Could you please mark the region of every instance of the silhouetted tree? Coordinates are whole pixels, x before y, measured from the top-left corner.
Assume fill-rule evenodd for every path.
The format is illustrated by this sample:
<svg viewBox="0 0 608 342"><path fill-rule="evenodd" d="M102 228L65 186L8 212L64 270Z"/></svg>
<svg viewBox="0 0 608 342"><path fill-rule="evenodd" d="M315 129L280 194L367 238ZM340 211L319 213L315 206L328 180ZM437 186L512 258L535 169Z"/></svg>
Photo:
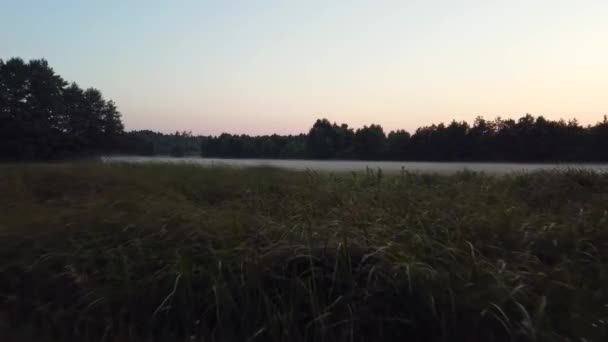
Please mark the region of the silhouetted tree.
<svg viewBox="0 0 608 342"><path fill-rule="evenodd" d="M440 123L418 128L412 135L403 130L392 131L386 136L382 127L375 124L354 130L346 124L331 123L328 119L317 119L307 134L282 136L277 134L260 136L221 134L217 136L194 136L189 132L166 134L147 130L124 132L121 116L114 102L105 100L99 90L92 88L83 90L75 83L67 84L43 59L26 62L19 58L12 58L6 61L0 60L0 160L29 160L74 157L107 153L120 153L150 155L156 154L179 156L199 154L204 157L239 158L371 159L461 161L608 161L608 120L605 116L602 122L584 127L575 120L562 120L554 121L528 114L516 120L497 118L491 121L478 116L471 125L453 120L448 124Z"/></svg>
<svg viewBox="0 0 608 342"><path fill-rule="evenodd" d="M307 135L291 136L263 136L253 137L245 135L235 136L224 134L217 137L201 137L201 152L202 156L244 158L378 159L407 160L460 161L608 161L608 120L586 127L580 126L576 120L562 121L553 121L528 114L516 120L496 118L495 120L487 120L477 116L472 125L454 120L447 125L441 123L419 128L412 136L404 130L391 131L386 137L382 127L373 124L354 131L345 124L332 123L326 119L317 120Z"/></svg>
<svg viewBox="0 0 608 342"><path fill-rule="evenodd" d="M309 155L311 158L318 159L326 159L334 157L336 152L335 143L336 138L330 122L326 119L320 119L315 122L308 134L307 146Z"/></svg>
<svg viewBox="0 0 608 342"><path fill-rule="evenodd" d="M381 159L385 157L386 149L386 136L381 126L373 124L372 125L363 127L355 132L355 139L354 143L356 154L360 159L366 160Z"/></svg>
<svg viewBox="0 0 608 342"><path fill-rule="evenodd" d="M410 135L407 131L403 130L398 130L396 131L392 131L388 134L387 141L387 158L395 160L405 160L408 156L408 151L409 145Z"/></svg>
<svg viewBox="0 0 608 342"><path fill-rule="evenodd" d="M590 148L587 150L594 153L589 157L596 161L608 161L608 118L604 114L603 121L598 123L590 129L590 134L591 138L589 142Z"/></svg>
<svg viewBox="0 0 608 342"><path fill-rule="evenodd" d="M120 139L123 133L123 128L118 110L112 101L106 101L98 90L90 89L83 91L74 83L68 85L48 64L45 60L32 60L26 63L21 58L12 58L5 62L0 60L0 159L26 160L60 158L102 153L112 151L121 145Z"/></svg>

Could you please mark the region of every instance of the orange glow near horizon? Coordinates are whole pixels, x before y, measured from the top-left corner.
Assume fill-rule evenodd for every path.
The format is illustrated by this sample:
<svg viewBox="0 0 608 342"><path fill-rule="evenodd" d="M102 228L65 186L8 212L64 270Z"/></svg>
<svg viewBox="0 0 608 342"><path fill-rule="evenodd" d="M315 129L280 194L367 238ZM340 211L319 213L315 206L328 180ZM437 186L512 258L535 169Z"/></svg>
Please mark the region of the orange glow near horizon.
<svg viewBox="0 0 608 342"><path fill-rule="evenodd" d="M317 118L323 117L355 127L373 123L381 124L387 131L402 128L413 132L417 127L454 120L471 122L476 116L517 118L527 113L552 119L577 119L583 124L594 124L608 113L608 0L577 2L567 0L507 1L468 0L460 2L434 0L392 1L308 1L304 3L277 1L248 1L237 4L187 0L178 4L158 0L125 2L113 0L95 4L66 5L67 11L53 11L44 4L27 11L17 4L8 6L0 16L0 25L12 25L3 30L3 57L20 56L25 59L45 57L60 75L85 87L94 86L118 104L127 129L149 129L167 132L188 130L196 134L242 133L253 134L289 134L306 132ZM82 31L55 25L44 25L45 21L76 24ZM7 28L17 26L27 28L16 32Z"/></svg>

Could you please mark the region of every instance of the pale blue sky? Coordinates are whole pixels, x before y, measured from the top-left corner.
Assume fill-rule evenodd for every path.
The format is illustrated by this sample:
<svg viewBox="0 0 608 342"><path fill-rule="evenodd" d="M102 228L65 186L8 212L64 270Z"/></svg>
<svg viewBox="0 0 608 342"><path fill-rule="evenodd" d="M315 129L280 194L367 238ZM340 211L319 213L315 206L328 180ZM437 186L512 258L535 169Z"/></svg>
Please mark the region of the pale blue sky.
<svg viewBox="0 0 608 342"><path fill-rule="evenodd" d="M84 87L94 86L118 103L128 129L191 130L195 133L297 133L306 131L317 117L323 116L358 127L375 121L388 129L405 128L411 131L421 125L454 119L472 120L476 115L517 117L527 112L552 118L578 117L582 123L593 123L608 113L608 0L418 1L253 1L166 1L0 0L0 57L46 58L58 73Z"/></svg>

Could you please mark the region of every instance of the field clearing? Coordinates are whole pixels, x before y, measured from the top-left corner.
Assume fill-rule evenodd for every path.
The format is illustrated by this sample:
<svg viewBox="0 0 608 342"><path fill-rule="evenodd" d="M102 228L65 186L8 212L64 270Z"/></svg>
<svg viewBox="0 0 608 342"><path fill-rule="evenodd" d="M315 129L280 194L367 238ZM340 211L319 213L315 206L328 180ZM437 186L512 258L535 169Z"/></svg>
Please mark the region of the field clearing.
<svg viewBox="0 0 608 342"><path fill-rule="evenodd" d="M460 341L608 341L608 175L581 170L493 175L471 172L440 175L404 172L386 173L373 170L357 173L288 171L269 167L241 168L159 164L77 163L63 164L0 165L0 335L16 341L366 341L375 340Z"/></svg>

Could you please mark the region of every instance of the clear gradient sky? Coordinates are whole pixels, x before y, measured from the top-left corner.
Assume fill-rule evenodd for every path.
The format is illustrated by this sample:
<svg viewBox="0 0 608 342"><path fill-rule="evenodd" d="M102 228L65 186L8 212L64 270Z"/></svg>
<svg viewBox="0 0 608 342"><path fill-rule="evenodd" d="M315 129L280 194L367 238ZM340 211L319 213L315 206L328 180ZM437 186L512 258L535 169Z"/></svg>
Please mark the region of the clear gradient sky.
<svg viewBox="0 0 608 342"><path fill-rule="evenodd" d="M0 57L46 58L60 75L85 87L93 86L118 103L127 129L152 129L166 132L189 130L196 134L239 133L297 133L307 131L318 116L357 127L376 122L388 129L404 128L412 131L419 126L455 119L471 121L476 115L514 117L529 113L555 119L577 117L583 124L599 121L608 111L608 0L406 1L357 0L257 1L81 0L0 0Z"/></svg>

